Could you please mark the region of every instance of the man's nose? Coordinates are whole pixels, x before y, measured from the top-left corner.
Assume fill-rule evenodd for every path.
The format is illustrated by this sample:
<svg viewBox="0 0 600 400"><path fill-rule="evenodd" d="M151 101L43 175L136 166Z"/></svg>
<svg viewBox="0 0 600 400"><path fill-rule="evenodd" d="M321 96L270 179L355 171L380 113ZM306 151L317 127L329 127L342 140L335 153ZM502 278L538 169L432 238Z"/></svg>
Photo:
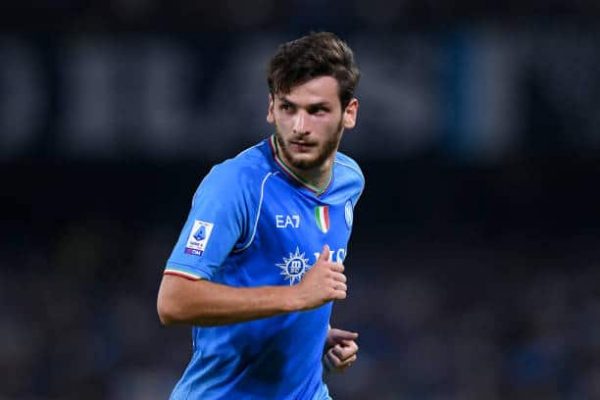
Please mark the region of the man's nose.
<svg viewBox="0 0 600 400"><path fill-rule="evenodd" d="M301 110L296 114L294 123L293 128L294 133L307 133L307 120L306 122L307 117L305 112Z"/></svg>

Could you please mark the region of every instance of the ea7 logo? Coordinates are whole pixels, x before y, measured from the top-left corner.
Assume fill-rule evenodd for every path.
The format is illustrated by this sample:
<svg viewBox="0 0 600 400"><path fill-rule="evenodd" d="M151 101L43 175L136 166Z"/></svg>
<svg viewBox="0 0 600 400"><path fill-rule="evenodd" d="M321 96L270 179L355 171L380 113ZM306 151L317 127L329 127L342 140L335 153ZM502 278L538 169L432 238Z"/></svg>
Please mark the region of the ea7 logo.
<svg viewBox="0 0 600 400"><path fill-rule="evenodd" d="M293 228L299 228L300 224L300 216L298 215L279 215L279 214L275 216L276 218L276 227L281 229L290 227Z"/></svg>

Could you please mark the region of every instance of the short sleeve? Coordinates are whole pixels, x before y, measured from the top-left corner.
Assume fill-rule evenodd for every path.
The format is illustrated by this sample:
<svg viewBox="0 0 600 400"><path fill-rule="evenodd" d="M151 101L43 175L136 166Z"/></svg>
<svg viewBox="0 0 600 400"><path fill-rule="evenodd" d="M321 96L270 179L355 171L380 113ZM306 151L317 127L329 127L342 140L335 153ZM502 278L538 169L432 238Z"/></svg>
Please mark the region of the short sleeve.
<svg viewBox="0 0 600 400"><path fill-rule="evenodd" d="M210 280L214 274L223 264L225 260L237 243L244 240L244 236L248 225L248 209L249 195L243 186L239 185L239 173L226 162L214 167L201 183L194 196L191 209L175 246L167 262L165 274L179 275L193 279L205 279Z"/></svg>

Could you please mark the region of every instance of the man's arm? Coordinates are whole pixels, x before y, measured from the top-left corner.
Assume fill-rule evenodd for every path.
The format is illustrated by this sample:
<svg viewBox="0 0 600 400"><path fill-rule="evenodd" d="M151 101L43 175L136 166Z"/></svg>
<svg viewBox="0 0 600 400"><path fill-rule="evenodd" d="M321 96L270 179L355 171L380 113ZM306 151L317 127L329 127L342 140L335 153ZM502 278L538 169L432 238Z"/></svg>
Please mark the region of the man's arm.
<svg viewBox="0 0 600 400"><path fill-rule="evenodd" d="M236 288L203 280L191 281L182 277L165 275L161 283L158 295L157 308L160 320L164 325L187 324L207 326L222 325L252 320L276 315L288 312L312 309L333 300L338 300L346 298L346 278L343 272L344 268L343 264L329 261L329 247L325 246L317 262L305 275L303 280L296 286L270 286L251 288Z"/></svg>
<svg viewBox="0 0 600 400"><path fill-rule="evenodd" d="M169 275L164 275L160 286L157 306L160 319L164 325L183 323L197 325L220 325L256 319L293 311L300 308L296 297L290 287L235 288L203 280L191 281L181 277Z"/></svg>

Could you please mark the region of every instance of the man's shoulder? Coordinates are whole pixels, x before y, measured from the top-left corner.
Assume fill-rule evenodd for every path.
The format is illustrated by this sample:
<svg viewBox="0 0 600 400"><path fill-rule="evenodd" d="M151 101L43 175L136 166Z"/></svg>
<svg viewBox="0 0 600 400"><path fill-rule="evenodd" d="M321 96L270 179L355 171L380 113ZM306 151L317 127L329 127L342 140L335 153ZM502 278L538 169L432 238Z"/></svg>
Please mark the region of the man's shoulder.
<svg viewBox="0 0 600 400"><path fill-rule="evenodd" d="M215 165L209 174L215 179L226 185L235 184L238 188L242 188L252 187L260 183L272 172L272 168L265 155L264 146L264 142L261 142L256 145L246 149L234 157Z"/></svg>
<svg viewBox="0 0 600 400"><path fill-rule="evenodd" d="M347 155L341 152L337 152L335 158L334 163L344 175L357 180L363 185L365 181L364 175L360 167L356 161Z"/></svg>

